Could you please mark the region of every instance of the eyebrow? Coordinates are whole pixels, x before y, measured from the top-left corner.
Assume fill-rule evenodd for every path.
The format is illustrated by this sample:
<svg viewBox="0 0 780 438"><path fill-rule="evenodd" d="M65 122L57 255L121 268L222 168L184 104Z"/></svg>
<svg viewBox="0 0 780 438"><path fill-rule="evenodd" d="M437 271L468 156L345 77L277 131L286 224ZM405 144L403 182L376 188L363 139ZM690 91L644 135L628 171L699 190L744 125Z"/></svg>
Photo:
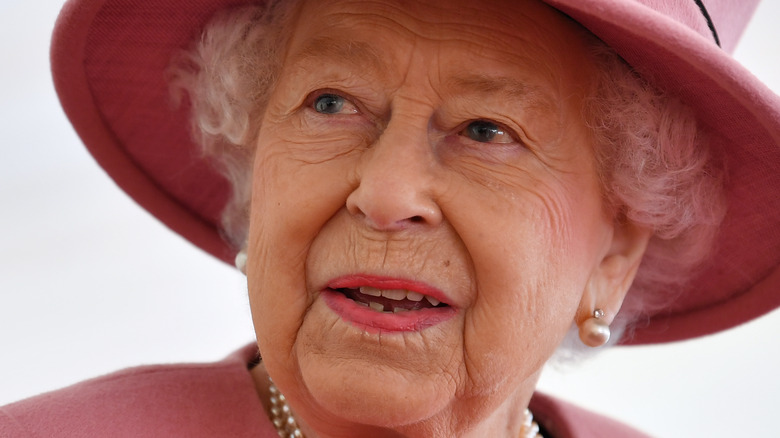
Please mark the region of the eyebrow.
<svg viewBox="0 0 780 438"><path fill-rule="evenodd" d="M532 85L509 76L490 76L475 74L465 74L456 76L448 81L448 85L461 89L465 89L477 94L503 95L514 101L521 101L531 104L529 105L544 111L556 112L559 108L556 100L545 90L541 86Z"/></svg>
<svg viewBox="0 0 780 438"><path fill-rule="evenodd" d="M304 62L314 59L325 59L347 65L362 71L382 76L387 72L388 63L372 45L362 41L351 41L324 36L315 38L307 42L302 48L291 55L290 59L293 64ZM503 95L513 101L523 102L543 111L556 112L560 109L556 100L540 86L532 85L510 76L493 76L467 73L458 75L448 80L445 85L458 90L464 90L477 94Z"/></svg>
<svg viewBox="0 0 780 438"><path fill-rule="evenodd" d="M345 63L363 70L369 70L373 73L381 73L386 71L386 63L380 55L370 44L360 41L348 41L326 37L318 37L308 42L299 50L290 57L293 64L307 61L311 59L324 58L330 60L336 60L341 63Z"/></svg>

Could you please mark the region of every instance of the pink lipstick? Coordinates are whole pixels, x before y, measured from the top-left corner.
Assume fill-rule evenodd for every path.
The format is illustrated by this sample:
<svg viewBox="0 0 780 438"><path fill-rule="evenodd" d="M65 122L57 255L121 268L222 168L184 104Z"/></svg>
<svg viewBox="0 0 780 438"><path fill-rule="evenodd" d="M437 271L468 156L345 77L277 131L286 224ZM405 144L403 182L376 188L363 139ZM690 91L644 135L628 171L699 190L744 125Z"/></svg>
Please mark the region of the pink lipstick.
<svg viewBox="0 0 780 438"><path fill-rule="evenodd" d="M419 331L450 319L456 313L445 294L436 288L421 282L403 279L359 274L340 277L330 281L327 286L321 293L326 304L344 320L368 332L402 332Z"/></svg>

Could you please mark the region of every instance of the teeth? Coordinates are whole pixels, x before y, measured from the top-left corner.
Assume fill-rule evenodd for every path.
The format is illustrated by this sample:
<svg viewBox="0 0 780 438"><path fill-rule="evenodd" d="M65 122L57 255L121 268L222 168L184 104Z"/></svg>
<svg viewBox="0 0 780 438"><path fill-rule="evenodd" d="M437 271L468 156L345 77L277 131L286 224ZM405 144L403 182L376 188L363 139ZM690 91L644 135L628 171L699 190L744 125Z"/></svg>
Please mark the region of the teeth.
<svg viewBox="0 0 780 438"><path fill-rule="evenodd" d="M410 291L408 291L405 297L411 301L418 302L422 300L425 296L422 294L416 292Z"/></svg>
<svg viewBox="0 0 780 438"><path fill-rule="evenodd" d="M408 312L410 310L403 308L398 307L394 308L394 313Z"/></svg>
<svg viewBox="0 0 780 438"><path fill-rule="evenodd" d="M361 286L359 289L360 293L366 295L376 297L384 297L391 300L398 301L406 299L414 302L418 302L426 299L433 307L438 306L441 302L435 298L421 294L417 292L398 289L393 289L383 290L378 288L367 286ZM384 311L384 306L379 303L371 302L370 307L378 311Z"/></svg>
<svg viewBox="0 0 780 438"><path fill-rule="evenodd" d="M389 299L399 301L404 299L407 295L407 291L403 290L399 290L397 289L395 290L382 290L381 293L382 296Z"/></svg>
<svg viewBox="0 0 780 438"><path fill-rule="evenodd" d="M378 297L382 295L382 291L379 289L372 287L365 286L361 286L359 290L360 290L360 293L371 296Z"/></svg>

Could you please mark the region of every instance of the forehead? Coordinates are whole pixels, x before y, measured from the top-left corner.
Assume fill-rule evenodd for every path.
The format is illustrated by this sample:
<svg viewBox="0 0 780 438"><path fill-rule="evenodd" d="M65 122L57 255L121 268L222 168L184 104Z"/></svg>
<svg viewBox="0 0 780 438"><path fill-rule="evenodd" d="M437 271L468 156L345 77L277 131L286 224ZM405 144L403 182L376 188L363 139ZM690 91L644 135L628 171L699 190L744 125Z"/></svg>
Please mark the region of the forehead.
<svg viewBox="0 0 780 438"><path fill-rule="evenodd" d="M376 20L374 24L400 25L420 35L434 39L453 33L461 33L465 31L468 38L476 36L473 32L479 29L495 36L516 27L520 29L536 23L544 27L556 27L565 21L569 21L569 27L573 28L577 25L552 8L538 0L301 0L305 25L312 28L322 24L326 27L343 25L358 26L369 17ZM373 31L382 30L374 27Z"/></svg>
<svg viewBox="0 0 780 438"><path fill-rule="evenodd" d="M360 77L385 90L399 89L402 83L425 87L440 97L455 94L483 99L491 96L525 102L526 108L541 110L537 117L550 117L560 112L561 105L578 106L577 101L588 94L593 82L593 65L588 56L588 33L555 10L536 0L361 0L303 0L284 63L299 73L344 79Z"/></svg>
<svg viewBox="0 0 780 438"><path fill-rule="evenodd" d="M518 62L532 64L536 61L552 61L562 67L572 67L583 60L587 45L585 33L578 25L548 6L535 0L303 0L291 46L291 55L319 56L355 60L363 65L377 64L381 61L401 61L409 52L409 44L440 47L439 57L465 55L508 63ZM474 67L471 59L463 62Z"/></svg>

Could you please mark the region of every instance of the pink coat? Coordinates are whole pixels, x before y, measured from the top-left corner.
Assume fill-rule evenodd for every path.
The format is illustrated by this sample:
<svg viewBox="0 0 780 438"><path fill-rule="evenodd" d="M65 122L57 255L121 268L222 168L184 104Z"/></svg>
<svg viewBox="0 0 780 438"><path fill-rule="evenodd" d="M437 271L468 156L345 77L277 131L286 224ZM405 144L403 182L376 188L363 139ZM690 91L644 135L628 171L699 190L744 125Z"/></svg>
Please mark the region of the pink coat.
<svg viewBox="0 0 780 438"><path fill-rule="evenodd" d="M257 396L248 365L255 358L256 348L250 345L215 363L144 366L125 370L11 404L0 408L0 438L30 437L41 438L58 437L205 437L234 437L277 438L277 433L267 417ZM638 438L646 435L615 421L541 394L536 394L529 407L549 438Z"/></svg>

